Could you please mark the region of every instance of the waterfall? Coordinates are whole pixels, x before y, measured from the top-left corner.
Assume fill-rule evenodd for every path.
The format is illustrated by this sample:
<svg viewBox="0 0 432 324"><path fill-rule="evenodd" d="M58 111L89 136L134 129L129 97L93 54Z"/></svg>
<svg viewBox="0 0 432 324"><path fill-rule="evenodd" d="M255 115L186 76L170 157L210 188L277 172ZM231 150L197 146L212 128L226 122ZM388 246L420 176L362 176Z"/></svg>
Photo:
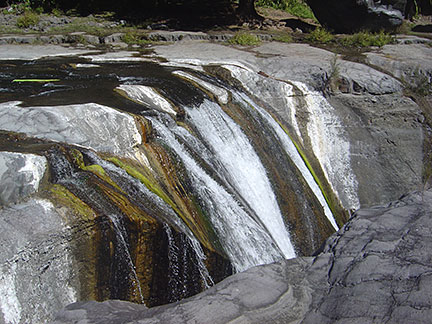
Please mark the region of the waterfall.
<svg viewBox="0 0 432 324"><path fill-rule="evenodd" d="M178 141L173 131L157 118L151 118L154 127L162 141L172 149L176 153L183 163L200 198L201 203L205 206L210 220L219 238L224 249L228 255L236 271L242 271L255 265L271 263L282 257L280 250L266 230L245 212L244 208L241 205L227 190L214 179L203 169L186 149L184 145ZM179 127L172 122L167 122L171 128L175 128Z"/></svg>
<svg viewBox="0 0 432 324"><path fill-rule="evenodd" d="M169 294L170 296L169 301L172 302L177 301L182 296L186 294L186 281L184 277L184 273L181 273L181 266L180 262L185 261L181 254L186 252L186 249L177 246L175 241L170 227L166 224L164 224L164 228L167 236L168 242L168 280Z"/></svg>
<svg viewBox="0 0 432 324"><path fill-rule="evenodd" d="M92 151L87 151L86 154L93 162L103 167L104 170L108 172L111 178L115 179L117 184L121 186L123 190L128 192L139 200L145 200L147 204L153 203L153 213L158 208L160 211L159 215L163 217L164 221L171 223L174 226L178 228L185 234L188 245L192 248L193 254L193 260L200 274L203 285L206 289L215 284L214 283L204 262L206 258L205 254L199 242L193 235L191 231L175 213L169 205L158 196L152 192L143 184L138 180L132 177L124 170L111 163L104 160L99 157ZM177 258L173 254L177 248L173 239L172 231L167 222L163 224L169 242L169 258ZM170 263L175 264L174 260L170 259Z"/></svg>
<svg viewBox="0 0 432 324"><path fill-rule="evenodd" d="M325 198L321 190L315 180L311 172L307 167L305 163L291 139L288 135L268 112L263 109L254 103L249 97L242 93L235 93L235 97L239 102L243 102L244 106L248 107L252 106L265 120L276 135L283 147L286 153L294 163L311 189L323 208L325 214L335 230L339 229L337 224Z"/></svg>
<svg viewBox="0 0 432 324"><path fill-rule="evenodd" d="M237 191L253 210L274 240L285 258L291 258L295 257L295 252L284 223L283 218L278 205L265 169L245 134L243 133L241 129L221 108L218 104L205 99L204 101L198 108L186 108L188 120L195 127L200 136L224 167L230 182Z"/></svg>
<svg viewBox="0 0 432 324"><path fill-rule="evenodd" d="M125 260L129 268L125 270L129 272L131 281L133 285L134 289L135 296L138 297L141 303L145 303L141 289L141 285L136 272L136 269L131 257L126 240L127 238L127 234L126 230L122 224L120 219L118 215L112 214L108 216L113 226L116 236L116 253L119 253Z"/></svg>
<svg viewBox="0 0 432 324"><path fill-rule="evenodd" d="M204 285L205 289L207 289L214 285L214 282L208 271L207 267L206 267L204 262L206 258L205 254L201 247L200 243L192 236L188 236L187 239L195 254L195 259L202 281Z"/></svg>

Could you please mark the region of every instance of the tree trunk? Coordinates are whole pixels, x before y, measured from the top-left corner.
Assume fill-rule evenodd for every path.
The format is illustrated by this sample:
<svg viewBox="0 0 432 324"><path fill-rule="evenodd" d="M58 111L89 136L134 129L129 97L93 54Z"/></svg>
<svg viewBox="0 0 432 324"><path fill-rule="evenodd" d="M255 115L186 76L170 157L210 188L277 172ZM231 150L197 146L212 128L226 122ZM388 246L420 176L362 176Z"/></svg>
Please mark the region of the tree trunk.
<svg viewBox="0 0 432 324"><path fill-rule="evenodd" d="M257 12L254 5L255 0L240 0L239 3L238 12L238 16L243 20L253 20L258 19L256 20L261 20L263 19Z"/></svg>

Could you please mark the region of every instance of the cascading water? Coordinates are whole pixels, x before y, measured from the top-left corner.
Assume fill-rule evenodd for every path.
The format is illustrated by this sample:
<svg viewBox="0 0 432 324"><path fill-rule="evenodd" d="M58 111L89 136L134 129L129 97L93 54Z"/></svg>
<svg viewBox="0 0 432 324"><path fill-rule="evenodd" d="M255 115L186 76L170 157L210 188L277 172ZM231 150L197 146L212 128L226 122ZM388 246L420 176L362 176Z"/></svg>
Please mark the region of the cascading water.
<svg viewBox="0 0 432 324"><path fill-rule="evenodd" d="M177 140L174 133L165 125L160 121L155 118L151 118L153 125L159 136L178 156L184 164L201 199L201 203L205 206L215 230L221 239L221 243L237 271L242 271L255 265L269 263L273 262L281 258L281 252L267 232L252 218L248 215L237 200L232 196L206 172L199 165L187 151L185 147ZM174 128L178 127L174 123L167 121Z"/></svg>
<svg viewBox="0 0 432 324"><path fill-rule="evenodd" d="M335 230L339 229L337 224L325 198L321 190L306 165L289 136L273 118L269 113L257 105L244 94L242 93L235 93L235 98L241 102L244 102L245 107L251 106L263 117L274 132L282 144L287 154L300 171L303 177L319 201L323 208L325 214Z"/></svg>
<svg viewBox="0 0 432 324"><path fill-rule="evenodd" d="M189 244L192 248L195 253L195 260L201 277L204 285L204 288L207 289L214 285L214 281L212 277L211 277L207 268L205 264L206 256L199 243L193 236L189 237L188 235L188 242Z"/></svg>
<svg viewBox="0 0 432 324"><path fill-rule="evenodd" d="M249 141L238 125L223 111L219 105L206 99L199 107L193 108L185 108L188 116L188 120L196 129L201 137L226 170L226 176L229 177L229 181L256 214L259 220L265 227L279 248L284 258L292 258L296 256L274 194L269 181L267 177L265 169Z"/></svg>
<svg viewBox="0 0 432 324"><path fill-rule="evenodd" d="M122 142L112 150L106 143L109 135L100 138L84 127L78 131L64 132L61 143L54 137L39 136L19 148L30 147L30 152L46 156L50 171L48 183L43 185L44 197L60 208L64 206L78 216L74 221L89 224L84 231L87 236L81 240L90 251L80 252L77 259L91 259L90 271L85 276L86 298L100 300L118 298L144 303L149 307L179 300L197 293L230 275L257 265L313 253L337 226L329 206L327 187L322 187L322 179L309 169L315 166L301 150L308 147L302 139L295 146L288 132L294 130L294 141L303 135L305 123L285 128L292 121L280 118L277 110L270 113L264 103L235 86L239 82L224 82L229 79L223 72L220 79L205 72L177 71L157 65L131 64L124 73L123 65L111 64L105 71L101 62L100 73L108 73L103 94L96 99L97 104L86 104L87 119L105 129L107 134L119 132L118 123L104 123L112 115L129 122L121 130L126 135L131 133L134 141ZM77 111L57 93L44 93L38 100L25 103L31 107L38 102L47 108L39 109L42 123L46 114L57 111L52 102L63 105L62 110L74 117ZM86 103L87 97L71 90L69 97ZM27 110L21 107L14 110L17 115L16 124L22 122L18 115ZM26 131L18 126L9 132ZM310 109L314 98L306 98ZM73 140L78 132L83 141ZM323 152L316 160L321 161L327 152ZM332 174L327 160L327 176ZM298 85L297 93L307 92ZM111 74L113 65L118 76ZM53 126L51 133L56 134L58 130ZM120 92L112 93L113 86ZM293 108L289 116L294 119ZM147 77L147 72L157 75ZM19 107L17 102L9 107ZM108 108L115 107L124 111Z"/></svg>
<svg viewBox="0 0 432 324"><path fill-rule="evenodd" d="M116 238L116 252L119 258L125 261L126 265L126 269L117 269L116 273L122 274L123 273L127 273L133 286L134 296L137 299L142 303L144 303L144 298L141 289L141 285L136 272L136 268L132 260L129 250L127 242L127 232L124 226L122 225L121 220L118 215L112 214L108 216L113 226L115 232Z"/></svg>

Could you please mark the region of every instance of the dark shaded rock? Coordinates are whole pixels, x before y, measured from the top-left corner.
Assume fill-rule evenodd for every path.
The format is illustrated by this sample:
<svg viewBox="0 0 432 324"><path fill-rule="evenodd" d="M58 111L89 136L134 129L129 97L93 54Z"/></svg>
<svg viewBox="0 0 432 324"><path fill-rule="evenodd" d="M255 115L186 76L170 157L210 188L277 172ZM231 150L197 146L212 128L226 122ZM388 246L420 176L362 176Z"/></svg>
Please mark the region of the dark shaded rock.
<svg viewBox="0 0 432 324"><path fill-rule="evenodd" d="M428 33L432 33L432 25L419 25L415 26L412 30L412 31L417 32Z"/></svg>
<svg viewBox="0 0 432 324"><path fill-rule="evenodd" d="M406 4L406 0L389 0L384 2L371 0L350 0L343 1L333 0L329 1L313 0L307 0L316 17L322 25L336 32L347 33L363 30L379 31L383 29L392 30L402 24Z"/></svg>
<svg viewBox="0 0 432 324"><path fill-rule="evenodd" d="M432 229L432 191L412 193L390 204L358 211L346 225L329 239L322 253L315 258L299 258L269 265L256 267L230 277L208 290L196 296L180 302L150 309L128 303L111 301L100 304L94 302L78 303L68 306L56 316L55 324L90 322L97 323L208 323L209 319L214 323L412 323L428 323L432 314L432 297L430 290L432 267L432 238L430 234Z"/></svg>
<svg viewBox="0 0 432 324"><path fill-rule="evenodd" d="M303 32L309 32L315 29L316 27L316 25L310 24L299 19L286 19L282 21L285 22L285 26L288 27L292 28L294 30L298 29L302 31Z"/></svg>

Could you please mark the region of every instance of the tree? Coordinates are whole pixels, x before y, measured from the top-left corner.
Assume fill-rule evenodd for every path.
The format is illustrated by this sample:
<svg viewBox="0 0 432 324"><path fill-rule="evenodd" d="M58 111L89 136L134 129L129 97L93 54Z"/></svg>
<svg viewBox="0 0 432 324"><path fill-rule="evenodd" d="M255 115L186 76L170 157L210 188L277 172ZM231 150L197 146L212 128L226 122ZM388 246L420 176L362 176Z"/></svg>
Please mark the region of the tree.
<svg viewBox="0 0 432 324"><path fill-rule="evenodd" d="M263 17L258 14L255 8L254 4L255 0L240 0L238 9L237 13L240 19L243 20L263 20Z"/></svg>

